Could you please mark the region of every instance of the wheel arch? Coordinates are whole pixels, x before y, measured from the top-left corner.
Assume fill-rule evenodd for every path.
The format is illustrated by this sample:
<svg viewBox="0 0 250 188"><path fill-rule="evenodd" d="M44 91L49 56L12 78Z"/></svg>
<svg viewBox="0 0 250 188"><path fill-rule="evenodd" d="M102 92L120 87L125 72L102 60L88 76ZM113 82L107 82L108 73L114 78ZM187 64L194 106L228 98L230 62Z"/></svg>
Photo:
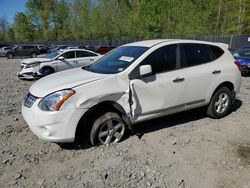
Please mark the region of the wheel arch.
<svg viewBox="0 0 250 188"><path fill-rule="evenodd" d="M210 102L212 98L216 92L217 91L219 91L217 90L223 87L227 87L230 91L234 91L234 84L233 83L229 81L226 81L222 83L215 88L214 91L210 97L210 101L209 99Z"/></svg>
<svg viewBox="0 0 250 188"><path fill-rule="evenodd" d="M94 119L109 111L112 111L117 113L124 121L128 127L129 129L131 124L129 118L126 114L126 112L122 106L118 103L114 101L112 101L106 100L94 105L87 110L82 116L79 121L76 128L75 135L75 140L82 139L82 137L86 137L84 138L86 139L91 129L91 124Z"/></svg>
<svg viewBox="0 0 250 188"><path fill-rule="evenodd" d="M55 74L55 70L52 66L48 65L43 65L45 66L40 67L39 72L42 71L42 70L47 68L48 69L52 69L54 72Z"/></svg>

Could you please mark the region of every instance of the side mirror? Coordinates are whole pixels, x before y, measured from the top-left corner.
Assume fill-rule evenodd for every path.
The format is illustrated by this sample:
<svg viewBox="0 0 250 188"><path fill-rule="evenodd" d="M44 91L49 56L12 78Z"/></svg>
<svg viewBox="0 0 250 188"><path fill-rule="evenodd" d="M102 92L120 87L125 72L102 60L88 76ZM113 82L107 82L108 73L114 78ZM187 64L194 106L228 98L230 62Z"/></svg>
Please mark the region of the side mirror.
<svg viewBox="0 0 250 188"><path fill-rule="evenodd" d="M139 68L140 73L140 77L144 77L147 76L152 75L152 69L151 65L144 65L140 66L140 70Z"/></svg>
<svg viewBox="0 0 250 188"><path fill-rule="evenodd" d="M61 56L57 59L60 60L64 60L64 58L65 57Z"/></svg>

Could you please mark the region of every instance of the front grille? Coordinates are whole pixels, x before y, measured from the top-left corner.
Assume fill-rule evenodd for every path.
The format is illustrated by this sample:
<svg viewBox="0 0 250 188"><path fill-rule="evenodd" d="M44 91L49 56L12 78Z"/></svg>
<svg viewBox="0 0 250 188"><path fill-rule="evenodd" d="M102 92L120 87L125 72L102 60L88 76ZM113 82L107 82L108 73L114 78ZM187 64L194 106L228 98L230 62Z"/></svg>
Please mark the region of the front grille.
<svg viewBox="0 0 250 188"><path fill-rule="evenodd" d="M33 96L32 94L28 93L24 99L24 106L29 107L27 108L31 108L35 101L36 101L37 97Z"/></svg>

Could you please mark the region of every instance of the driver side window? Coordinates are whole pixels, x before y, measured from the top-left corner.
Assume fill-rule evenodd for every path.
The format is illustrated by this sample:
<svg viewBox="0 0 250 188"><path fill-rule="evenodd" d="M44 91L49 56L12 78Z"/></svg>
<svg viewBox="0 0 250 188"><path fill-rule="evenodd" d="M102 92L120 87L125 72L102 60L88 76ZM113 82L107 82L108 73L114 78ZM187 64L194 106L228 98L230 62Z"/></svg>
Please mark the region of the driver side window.
<svg viewBox="0 0 250 188"><path fill-rule="evenodd" d="M151 53L151 54L144 59L140 65L151 65L152 69L152 72L155 74L159 73L173 70L177 69L177 60L176 62L177 56L178 51L177 53L178 45L176 44L172 44L174 45L168 45L160 48Z"/></svg>

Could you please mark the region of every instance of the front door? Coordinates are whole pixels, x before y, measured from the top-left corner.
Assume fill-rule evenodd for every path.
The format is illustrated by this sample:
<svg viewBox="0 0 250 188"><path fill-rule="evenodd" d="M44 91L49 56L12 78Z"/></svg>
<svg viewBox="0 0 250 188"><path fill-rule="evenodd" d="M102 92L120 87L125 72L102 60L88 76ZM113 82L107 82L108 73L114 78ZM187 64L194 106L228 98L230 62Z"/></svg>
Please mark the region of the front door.
<svg viewBox="0 0 250 188"><path fill-rule="evenodd" d="M66 52L60 55L64 57L64 59L62 60L56 60L56 71L61 71L74 68L77 66L74 64L77 64L75 56L75 51L68 51L70 52Z"/></svg>
<svg viewBox="0 0 250 188"><path fill-rule="evenodd" d="M185 101L185 81L186 76L183 70L179 69L180 63L180 59L179 48L177 44L174 44L161 47L153 52L143 60L139 66L148 64L151 65L153 73L152 75L142 78L135 78L131 80L130 85L131 92L132 98L132 105L131 109L134 122L138 122L142 120L149 119L153 116L154 117L166 115L183 109L183 105Z"/></svg>

